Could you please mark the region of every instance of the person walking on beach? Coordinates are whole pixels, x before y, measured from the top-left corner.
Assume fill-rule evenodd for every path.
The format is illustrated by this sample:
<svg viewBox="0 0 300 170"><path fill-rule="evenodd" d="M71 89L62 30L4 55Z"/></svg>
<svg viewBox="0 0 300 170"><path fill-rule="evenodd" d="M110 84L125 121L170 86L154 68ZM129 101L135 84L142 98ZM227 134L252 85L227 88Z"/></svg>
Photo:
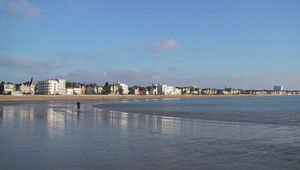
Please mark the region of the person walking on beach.
<svg viewBox="0 0 300 170"><path fill-rule="evenodd" d="M80 102L78 100L76 104L77 106L77 110L80 110Z"/></svg>

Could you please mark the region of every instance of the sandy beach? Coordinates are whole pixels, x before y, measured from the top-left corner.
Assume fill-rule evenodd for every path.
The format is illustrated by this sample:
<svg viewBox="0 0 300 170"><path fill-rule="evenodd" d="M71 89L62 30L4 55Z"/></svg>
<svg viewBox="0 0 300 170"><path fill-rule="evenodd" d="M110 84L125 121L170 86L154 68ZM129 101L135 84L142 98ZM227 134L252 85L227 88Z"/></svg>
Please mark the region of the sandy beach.
<svg viewBox="0 0 300 170"><path fill-rule="evenodd" d="M142 100L131 102L109 102L107 101L126 100L116 96L104 96L109 98L103 99L89 96L30 96L37 101L13 101L6 104L0 103L0 169L46 169L87 169L182 169L186 168L195 169L295 169L299 167L300 149L299 137L300 133L299 97L253 97L209 98L174 100ZM82 104L81 109L77 111L75 103L79 97ZM106 106L96 107L92 103L106 102ZM52 101L58 97L65 100ZM141 97L153 97L151 96L137 96ZM18 96L18 98L25 97L29 96Z"/></svg>
<svg viewBox="0 0 300 170"><path fill-rule="evenodd" d="M0 95L0 102L29 101L45 101L66 100L96 100L105 99L110 100L131 99L152 99L171 98L221 98L242 97L262 97L283 96L287 96L285 95L30 95L16 96Z"/></svg>

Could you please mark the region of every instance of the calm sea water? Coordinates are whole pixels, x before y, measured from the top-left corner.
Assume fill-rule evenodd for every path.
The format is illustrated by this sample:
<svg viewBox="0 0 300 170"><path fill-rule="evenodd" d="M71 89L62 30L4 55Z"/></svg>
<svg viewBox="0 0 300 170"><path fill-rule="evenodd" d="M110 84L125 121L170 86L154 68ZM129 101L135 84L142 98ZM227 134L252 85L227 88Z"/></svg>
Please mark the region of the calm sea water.
<svg viewBox="0 0 300 170"><path fill-rule="evenodd" d="M155 100L141 100L104 103L100 100L98 104L83 104L80 112L76 111L75 102L51 102L5 105L0 107L0 169L300 169L300 97L254 97L252 98L211 98L189 99Z"/></svg>

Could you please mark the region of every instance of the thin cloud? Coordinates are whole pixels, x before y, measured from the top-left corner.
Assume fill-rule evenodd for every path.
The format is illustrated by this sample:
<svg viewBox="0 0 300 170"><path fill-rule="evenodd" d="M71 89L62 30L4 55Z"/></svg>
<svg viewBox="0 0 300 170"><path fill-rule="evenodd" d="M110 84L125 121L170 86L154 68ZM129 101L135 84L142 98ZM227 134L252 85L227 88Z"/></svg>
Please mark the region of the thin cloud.
<svg viewBox="0 0 300 170"><path fill-rule="evenodd" d="M11 58L0 56L0 66L9 69L17 69L17 70L33 74L48 74L51 70L59 68L60 66L57 65L55 61L38 62L32 60L32 59L21 57L9 57Z"/></svg>
<svg viewBox="0 0 300 170"><path fill-rule="evenodd" d="M105 53L99 52L95 54L79 53L75 53L70 52L66 53L59 53L56 55L65 59L77 59L92 60L96 60L102 58L100 57L105 57L106 55Z"/></svg>
<svg viewBox="0 0 300 170"><path fill-rule="evenodd" d="M161 43L154 44L152 47L152 51L156 53L160 52L175 51L182 49L182 45L178 43L174 40L168 40L166 41L165 41Z"/></svg>
<svg viewBox="0 0 300 170"><path fill-rule="evenodd" d="M7 5L6 10L7 14L18 17L22 18L26 21L28 21L32 20L36 18L40 15L40 9L37 7L29 3L28 1L24 0L11 0Z"/></svg>
<svg viewBox="0 0 300 170"><path fill-rule="evenodd" d="M247 76L238 74L226 76L222 75L216 76L204 76L187 79L182 79L171 77L155 71L148 69L144 70L134 69L129 70L117 71L111 71L100 73L92 73L87 70L78 70L67 75L62 77L67 79L67 81L75 81L89 83L94 83L103 84L106 82L114 83L112 82L123 82L129 85L138 85L147 86L153 83L159 83L182 87L194 85L198 86L200 88L214 88L223 89L225 86L228 87L246 89L272 89L274 85L280 84L286 89L294 90L300 89L299 85L300 81L294 78L300 76L298 73L286 72L280 72L259 73L252 75Z"/></svg>
<svg viewBox="0 0 300 170"><path fill-rule="evenodd" d="M92 83L94 82L99 84L103 84L106 82L114 83L115 82L123 82L129 85L141 85L145 86L150 85L153 83L163 83L173 85L178 84L182 84L181 80L171 78L164 75L158 72L149 69L143 70L136 69L119 71L111 71L100 73L92 73L87 70L83 69L72 72L65 76L62 76L62 78L66 78L69 81L75 81L88 83Z"/></svg>

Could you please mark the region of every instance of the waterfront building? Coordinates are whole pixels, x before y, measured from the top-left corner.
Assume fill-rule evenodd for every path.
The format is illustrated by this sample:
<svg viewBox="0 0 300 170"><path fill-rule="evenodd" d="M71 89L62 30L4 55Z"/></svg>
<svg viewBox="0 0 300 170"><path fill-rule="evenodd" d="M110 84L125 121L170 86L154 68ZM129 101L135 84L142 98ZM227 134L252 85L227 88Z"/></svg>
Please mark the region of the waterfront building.
<svg viewBox="0 0 300 170"><path fill-rule="evenodd" d="M201 95L202 90L200 88L196 88L194 92L192 93L196 95Z"/></svg>
<svg viewBox="0 0 300 170"><path fill-rule="evenodd" d="M66 95L66 80L62 79L58 79L58 94L61 95Z"/></svg>
<svg viewBox="0 0 300 170"><path fill-rule="evenodd" d="M98 92L98 88L97 84L93 83L95 84L91 84L85 85L85 94L97 94Z"/></svg>
<svg viewBox="0 0 300 170"><path fill-rule="evenodd" d="M98 90L96 86L88 86L90 87L86 87L85 92L85 94L97 94L98 92Z"/></svg>
<svg viewBox="0 0 300 170"><path fill-rule="evenodd" d="M199 95L201 94L201 89L196 86L188 86L190 87L186 87L182 88L182 94L186 94Z"/></svg>
<svg viewBox="0 0 300 170"><path fill-rule="evenodd" d="M102 86L98 86L97 89L97 94L103 94L104 92L104 88Z"/></svg>
<svg viewBox="0 0 300 170"><path fill-rule="evenodd" d="M190 94L191 92L191 91L190 87L183 87L181 91L182 91L182 94Z"/></svg>
<svg viewBox="0 0 300 170"><path fill-rule="evenodd" d="M277 85L273 87L274 93L273 94L277 95L281 95L283 90L283 86L279 85Z"/></svg>
<svg viewBox="0 0 300 170"><path fill-rule="evenodd" d="M127 95L129 92L128 87L129 86L123 83L118 82L117 85L119 92L119 94Z"/></svg>
<svg viewBox="0 0 300 170"><path fill-rule="evenodd" d="M139 89L140 90L138 87L132 87L130 88L129 89L129 94L135 95L139 95L140 93Z"/></svg>
<svg viewBox="0 0 300 170"><path fill-rule="evenodd" d="M161 95L181 95L181 90L180 90L177 88L173 86L171 86L159 84L157 87L158 87L158 94Z"/></svg>
<svg viewBox="0 0 300 170"><path fill-rule="evenodd" d="M148 90L149 89L147 89L146 88L145 95L149 95L150 94Z"/></svg>
<svg viewBox="0 0 300 170"><path fill-rule="evenodd" d="M79 86L75 87L77 86L73 87L68 87L66 90L66 94L69 95L82 95L82 88Z"/></svg>
<svg viewBox="0 0 300 170"><path fill-rule="evenodd" d="M139 94L141 95L145 95L149 94L149 92L147 88L145 87L140 87L139 90Z"/></svg>
<svg viewBox="0 0 300 170"><path fill-rule="evenodd" d="M108 95L109 94L115 94L113 95L119 94L119 90L117 85L113 84L109 85Z"/></svg>
<svg viewBox="0 0 300 170"><path fill-rule="evenodd" d="M50 79L43 81L39 81L38 84L38 90L39 94L48 95L65 95L66 93L66 80L62 79Z"/></svg>
<svg viewBox="0 0 300 170"><path fill-rule="evenodd" d="M240 94L240 90L232 88L225 88L225 91L229 92L226 94L233 95L239 95Z"/></svg>
<svg viewBox="0 0 300 170"><path fill-rule="evenodd" d="M82 85L78 88L80 88L80 95L85 94L86 88L84 85Z"/></svg>
<svg viewBox="0 0 300 170"><path fill-rule="evenodd" d="M29 95L27 94L34 95L35 93L36 87L32 77L30 81L20 84L16 84L16 94L21 94L19 95L25 94Z"/></svg>
<svg viewBox="0 0 300 170"><path fill-rule="evenodd" d="M254 90L253 92L252 90L252 95L264 95L271 94L273 93L265 90Z"/></svg>
<svg viewBox="0 0 300 170"><path fill-rule="evenodd" d="M66 94L69 95L74 95L74 93L73 88L66 88Z"/></svg>
<svg viewBox="0 0 300 170"><path fill-rule="evenodd" d="M225 90L221 89L218 89L217 92L217 94L222 95L229 95L230 93L224 89Z"/></svg>
<svg viewBox="0 0 300 170"><path fill-rule="evenodd" d="M198 88L197 86L191 86L189 87L190 91L190 94L193 94L195 90L196 92Z"/></svg>
<svg viewBox="0 0 300 170"><path fill-rule="evenodd" d="M0 94L11 95L16 91L16 87L15 84L11 83L2 82L0 85Z"/></svg>
<svg viewBox="0 0 300 170"><path fill-rule="evenodd" d="M73 90L74 95L81 95L85 93L82 93L82 88L80 87L74 87Z"/></svg>
<svg viewBox="0 0 300 170"><path fill-rule="evenodd" d="M205 95L213 95L217 94L218 90L216 89L206 88L202 90L202 94Z"/></svg>
<svg viewBox="0 0 300 170"><path fill-rule="evenodd" d="M150 95L158 95L158 85L156 84L152 84L152 86L147 87L147 89Z"/></svg>
<svg viewBox="0 0 300 170"><path fill-rule="evenodd" d="M277 85L273 87L274 91L278 92L283 91L283 86L279 85Z"/></svg>

